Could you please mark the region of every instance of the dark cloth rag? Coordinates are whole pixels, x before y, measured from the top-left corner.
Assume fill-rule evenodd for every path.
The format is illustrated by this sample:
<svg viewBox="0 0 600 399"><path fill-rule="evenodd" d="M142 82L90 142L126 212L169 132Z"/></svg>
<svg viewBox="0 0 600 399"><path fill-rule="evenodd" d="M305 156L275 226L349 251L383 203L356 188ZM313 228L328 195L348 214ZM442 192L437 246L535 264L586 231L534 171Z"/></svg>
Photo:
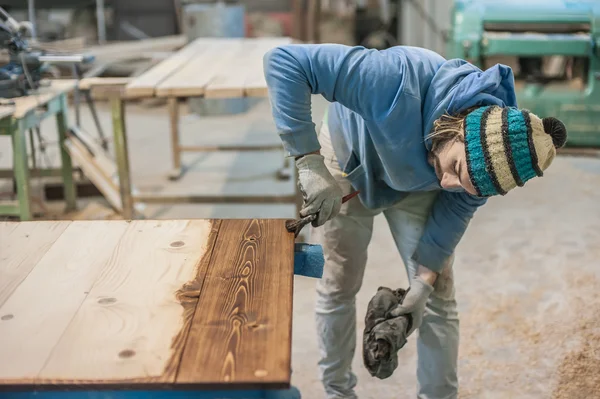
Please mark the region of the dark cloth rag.
<svg viewBox="0 0 600 399"><path fill-rule="evenodd" d="M407 291L403 289L392 290L386 287L380 287L375 295L369 302L365 318L365 326L363 338L363 359L365 366L371 375L380 379L384 379L390 377L398 365L398 359L397 352L406 344L407 333L410 329L412 321L409 315L402 315L394 318L389 316L389 312L402 302Z"/></svg>

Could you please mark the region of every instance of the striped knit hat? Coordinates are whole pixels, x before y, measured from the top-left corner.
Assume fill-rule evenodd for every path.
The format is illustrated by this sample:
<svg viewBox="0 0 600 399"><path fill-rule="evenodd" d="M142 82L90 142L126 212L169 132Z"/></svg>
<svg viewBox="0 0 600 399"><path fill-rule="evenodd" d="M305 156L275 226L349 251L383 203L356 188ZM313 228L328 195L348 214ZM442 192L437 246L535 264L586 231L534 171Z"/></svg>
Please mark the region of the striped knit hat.
<svg viewBox="0 0 600 399"><path fill-rule="evenodd" d="M482 197L487 197L499 194L503 195L517 186L523 186L525 182L536 176L542 176L544 171L552 162L556 154L556 149L565 145L567 132L564 124L555 118L540 118L525 110L509 107L486 106L478 108L467 115L465 119L465 141L466 157L469 175L478 195Z"/></svg>

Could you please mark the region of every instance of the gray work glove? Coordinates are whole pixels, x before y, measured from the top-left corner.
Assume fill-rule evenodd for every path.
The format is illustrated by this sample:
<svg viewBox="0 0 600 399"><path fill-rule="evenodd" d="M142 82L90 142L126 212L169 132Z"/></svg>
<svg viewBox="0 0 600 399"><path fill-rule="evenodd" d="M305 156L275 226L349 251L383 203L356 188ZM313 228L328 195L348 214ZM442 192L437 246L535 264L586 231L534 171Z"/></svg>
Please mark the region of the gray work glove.
<svg viewBox="0 0 600 399"><path fill-rule="evenodd" d="M410 315L412 320L412 324L408 332L407 336L409 335L421 326L426 305L429 296L435 288L417 275L412 280L409 288L401 304L397 306L389 312L389 317L397 317L401 315Z"/></svg>
<svg viewBox="0 0 600 399"><path fill-rule="evenodd" d="M328 170L325 165L323 156L316 154L308 154L296 160L296 165L298 169L299 177L298 185L303 196L304 202L303 207L300 211L300 215L303 217L314 214L318 214L317 219L311 224L315 227L320 226L337 215L341 208L343 194L341 189L334 178Z"/></svg>

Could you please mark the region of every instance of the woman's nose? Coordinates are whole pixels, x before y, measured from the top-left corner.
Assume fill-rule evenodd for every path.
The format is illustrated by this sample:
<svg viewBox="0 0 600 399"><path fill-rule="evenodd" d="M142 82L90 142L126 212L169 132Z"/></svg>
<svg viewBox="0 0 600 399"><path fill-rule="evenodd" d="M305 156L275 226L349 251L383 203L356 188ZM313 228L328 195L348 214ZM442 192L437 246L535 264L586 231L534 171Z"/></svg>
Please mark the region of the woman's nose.
<svg viewBox="0 0 600 399"><path fill-rule="evenodd" d="M441 187L447 189L458 188L462 187L459 178L454 174L448 173L444 173L442 177L442 179L440 183Z"/></svg>

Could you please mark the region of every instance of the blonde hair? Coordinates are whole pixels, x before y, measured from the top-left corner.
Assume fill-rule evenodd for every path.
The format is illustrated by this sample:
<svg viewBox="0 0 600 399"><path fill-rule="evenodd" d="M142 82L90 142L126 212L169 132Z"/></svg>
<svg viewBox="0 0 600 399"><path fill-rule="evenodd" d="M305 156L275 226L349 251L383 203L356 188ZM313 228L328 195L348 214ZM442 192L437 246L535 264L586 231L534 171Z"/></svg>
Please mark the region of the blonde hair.
<svg viewBox="0 0 600 399"><path fill-rule="evenodd" d="M446 113L436 120L435 120L432 132L426 136L426 140L431 140L432 146L430 152L433 154L437 154L448 144L457 140L463 142L464 142L464 124L466 116L478 107L473 107L462 112L455 116Z"/></svg>

